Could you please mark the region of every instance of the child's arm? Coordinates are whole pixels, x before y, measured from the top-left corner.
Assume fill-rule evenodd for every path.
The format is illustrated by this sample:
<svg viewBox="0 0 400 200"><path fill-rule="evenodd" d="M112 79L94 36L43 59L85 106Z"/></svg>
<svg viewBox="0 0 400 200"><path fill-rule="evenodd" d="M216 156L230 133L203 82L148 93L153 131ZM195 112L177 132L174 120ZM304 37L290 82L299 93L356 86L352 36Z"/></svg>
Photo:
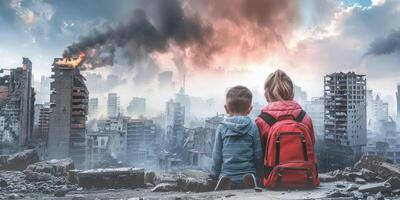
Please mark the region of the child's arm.
<svg viewBox="0 0 400 200"><path fill-rule="evenodd" d="M218 179L221 171L222 159L222 139L221 134L220 127L218 127L216 133L214 145L212 155L212 160L211 175L213 178L214 179Z"/></svg>
<svg viewBox="0 0 400 200"><path fill-rule="evenodd" d="M263 154L261 145L259 131L257 126L254 126L253 140L254 158L256 168L257 176L261 178L262 178L263 174L262 159Z"/></svg>

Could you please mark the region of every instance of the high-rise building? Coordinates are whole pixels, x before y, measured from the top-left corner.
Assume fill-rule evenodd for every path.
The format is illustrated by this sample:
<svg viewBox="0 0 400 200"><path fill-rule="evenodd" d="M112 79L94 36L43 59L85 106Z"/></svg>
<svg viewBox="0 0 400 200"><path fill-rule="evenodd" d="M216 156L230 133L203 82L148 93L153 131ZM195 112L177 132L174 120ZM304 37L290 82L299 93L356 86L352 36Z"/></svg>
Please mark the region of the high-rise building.
<svg viewBox="0 0 400 200"><path fill-rule="evenodd" d="M367 130L372 132L373 134L374 135L379 132L381 131L380 128L385 122L387 122L389 117L388 112L388 103L382 101L382 100L379 95L374 96L373 91L371 90L367 90Z"/></svg>
<svg viewBox="0 0 400 200"><path fill-rule="evenodd" d="M135 119L127 123L127 154L130 155L126 158L128 162L136 165L143 165L150 164L156 160L155 155L156 127L155 123L151 120L141 119Z"/></svg>
<svg viewBox="0 0 400 200"><path fill-rule="evenodd" d="M131 115L145 115L146 113L146 98L134 97L130 102L127 108L128 113Z"/></svg>
<svg viewBox="0 0 400 200"><path fill-rule="evenodd" d="M324 98L322 97L316 97L309 101L305 101L303 108L311 118L313 123L315 136L316 136L318 140L323 140L324 136L324 129L325 131L324 124L324 116L325 112L324 107Z"/></svg>
<svg viewBox="0 0 400 200"><path fill-rule="evenodd" d="M71 157L75 162L76 166L81 167L84 165L85 159L86 147L85 143L87 111L88 111L88 99L89 93L85 83L85 79L81 74L79 68L80 63L78 58L65 59L55 58L52 70L54 73L51 77L55 79L51 84L51 89L50 106L51 110L49 122L48 147L48 154L49 158L62 158Z"/></svg>
<svg viewBox="0 0 400 200"><path fill-rule="evenodd" d="M10 74L0 77L0 119L1 123L0 140L0 144L5 143L22 146L29 144L32 139L34 119L34 105L35 97L34 91L31 85L32 81L32 62L27 58L23 58L22 67L11 69L0 69L0 73L9 70Z"/></svg>
<svg viewBox="0 0 400 200"><path fill-rule="evenodd" d="M107 105L107 114L108 118L115 118L119 116L120 112L120 100L119 95L118 97L116 93L110 93L108 94Z"/></svg>
<svg viewBox="0 0 400 200"><path fill-rule="evenodd" d="M41 76L40 87L40 89L37 100L38 103L42 104L46 103L50 101L50 84L51 80L50 77L45 76Z"/></svg>
<svg viewBox="0 0 400 200"><path fill-rule="evenodd" d="M42 139L47 140L48 136L49 126L49 124L50 108L45 106L41 108L39 112L38 132L39 133L38 137Z"/></svg>
<svg viewBox="0 0 400 200"><path fill-rule="evenodd" d="M90 119L94 119L97 118L98 112L99 103L98 98L90 98L89 100L88 107L88 111L89 117Z"/></svg>
<svg viewBox="0 0 400 200"><path fill-rule="evenodd" d="M360 75L353 72L344 73L337 73L329 74L324 77L324 87L325 113L324 120L325 130L324 139L326 143L336 145L345 149L347 148L352 150L353 156L347 156L354 162L360 156L362 147L366 145L367 141L366 101L366 80L365 75Z"/></svg>
<svg viewBox="0 0 400 200"><path fill-rule="evenodd" d="M185 130L184 126L185 118L185 107L180 104L181 103L175 102L172 99L166 103L166 115L165 119L166 121L165 126L166 134L168 141L169 147L172 149L178 150L182 147L184 140L184 134Z"/></svg>
<svg viewBox="0 0 400 200"><path fill-rule="evenodd" d="M176 102L183 106L184 106L185 112L185 125L188 126L189 126L191 119L190 121L191 111L191 103L189 95L186 95L185 92L184 88L181 88L179 92L176 95Z"/></svg>

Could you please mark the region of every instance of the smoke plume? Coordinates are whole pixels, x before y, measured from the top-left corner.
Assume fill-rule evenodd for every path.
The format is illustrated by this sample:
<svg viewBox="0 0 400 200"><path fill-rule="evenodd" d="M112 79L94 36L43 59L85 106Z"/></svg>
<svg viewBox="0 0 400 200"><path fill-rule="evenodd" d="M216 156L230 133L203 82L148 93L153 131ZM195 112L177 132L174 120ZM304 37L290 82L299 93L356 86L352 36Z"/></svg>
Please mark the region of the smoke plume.
<svg viewBox="0 0 400 200"><path fill-rule="evenodd" d="M370 55L374 55L378 56L380 55L391 54L400 51L400 29L398 29L393 31L388 35L384 38L378 38L373 41L370 45L369 49L368 50L364 55L364 57Z"/></svg>
<svg viewBox="0 0 400 200"><path fill-rule="evenodd" d="M286 49L285 43L299 20L298 1L286 0L226 0L216 1L212 0L196 1L161 0L142 1L143 6L134 10L129 20L105 31L96 31L92 34L82 37L78 42L68 46L64 52L63 57L69 57L77 55L81 52L85 52L87 56L83 69L90 69L113 65L116 58L116 51L122 51L122 56L127 60L129 65L142 75L134 78L135 82L145 82L152 78L159 69L153 53L172 53L174 63L181 74L185 73L186 68L207 68L213 65L218 67L231 64L224 62L227 57L242 61L234 64L239 66L266 56L271 52L275 52L277 48Z"/></svg>

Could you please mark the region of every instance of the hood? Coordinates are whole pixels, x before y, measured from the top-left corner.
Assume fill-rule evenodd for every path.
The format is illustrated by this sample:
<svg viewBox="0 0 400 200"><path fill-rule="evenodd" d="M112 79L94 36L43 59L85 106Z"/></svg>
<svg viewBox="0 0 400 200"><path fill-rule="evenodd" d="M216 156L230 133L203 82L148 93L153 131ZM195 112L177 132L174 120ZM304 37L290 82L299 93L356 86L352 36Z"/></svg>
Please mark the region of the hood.
<svg viewBox="0 0 400 200"><path fill-rule="evenodd" d="M240 136L249 133L252 127L252 121L250 117L246 116L226 116L222 122L221 123L226 129L225 134L224 132L223 136L236 136L234 135Z"/></svg>
<svg viewBox="0 0 400 200"><path fill-rule="evenodd" d="M302 108L301 107L296 101L278 101L270 103L267 106L262 109L262 112L266 112L273 116L273 117L278 118L283 115L287 115L290 114L294 116L297 116L300 112Z"/></svg>

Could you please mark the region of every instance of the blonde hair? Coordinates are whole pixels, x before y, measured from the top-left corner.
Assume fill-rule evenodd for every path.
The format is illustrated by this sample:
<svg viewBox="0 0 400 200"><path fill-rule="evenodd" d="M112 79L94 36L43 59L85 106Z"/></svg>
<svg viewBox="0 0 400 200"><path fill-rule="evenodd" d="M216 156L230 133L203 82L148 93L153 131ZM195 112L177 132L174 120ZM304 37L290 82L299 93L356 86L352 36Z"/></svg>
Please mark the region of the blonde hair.
<svg viewBox="0 0 400 200"><path fill-rule="evenodd" d="M269 102L287 100L293 100L294 96L293 85L292 81L288 75L284 72L283 71L278 69L273 73L270 74L266 80L264 85L265 95L265 96Z"/></svg>

